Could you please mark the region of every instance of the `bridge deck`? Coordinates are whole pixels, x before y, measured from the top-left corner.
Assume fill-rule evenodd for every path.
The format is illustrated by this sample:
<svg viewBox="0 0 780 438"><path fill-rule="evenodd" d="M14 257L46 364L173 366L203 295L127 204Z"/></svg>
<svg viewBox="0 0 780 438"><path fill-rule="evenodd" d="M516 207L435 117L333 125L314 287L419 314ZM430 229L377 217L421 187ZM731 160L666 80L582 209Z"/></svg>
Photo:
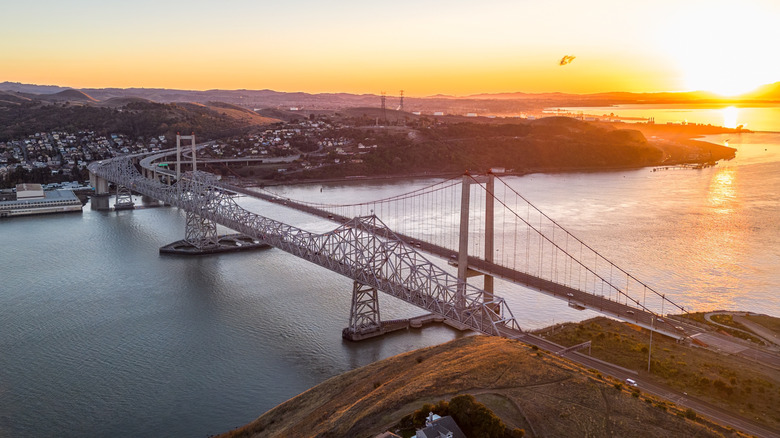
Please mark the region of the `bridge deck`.
<svg viewBox="0 0 780 438"><path fill-rule="evenodd" d="M686 332L693 328L641 308L618 302L607 297L596 295L573 288L477 258L469 256L468 261L469 269L514 283L535 289L547 295L564 300L573 305L592 310L680 340L686 337ZM284 198L254 191L239 187L226 185L232 191L271 202L280 203L288 207L339 223L346 223L350 219ZM413 244L419 250L449 260L454 254L452 250L398 233L393 233L408 244ZM383 230L375 230L376 233L382 234Z"/></svg>
<svg viewBox="0 0 780 438"><path fill-rule="evenodd" d="M478 272L535 289L550 296L566 301L570 306L580 309L589 309L676 338L686 338L685 331L678 322L669 320L638 305L634 306L564 285L474 257L469 256L468 260L469 268ZM220 182L216 184L222 189L285 205L287 207L308 213L343 225L349 223L353 218L342 217L292 200L258 192ZM452 250L400 234L394 233L384 227L379 227L369 230L374 234L387 238L396 238L413 248L435 255L448 261L453 254ZM244 227L242 223L227 222L217 215L211 219L221 224L261 239L265 237L267 230L259 231ZM141 161L142 167L155 170L159 173L174 174L172 170L162 170L155 167L154 161L172 153L172 151L163 151L152 156L148 156ZM315 263L322 265L322 261L310 260ZM177 206L175 201L165 200ZM144 193L155 197L154 193ZM296 251L289 251L301 256ZM350 274L342 272L345 276ZM273 242L267 242L275 246Z"/></svg>

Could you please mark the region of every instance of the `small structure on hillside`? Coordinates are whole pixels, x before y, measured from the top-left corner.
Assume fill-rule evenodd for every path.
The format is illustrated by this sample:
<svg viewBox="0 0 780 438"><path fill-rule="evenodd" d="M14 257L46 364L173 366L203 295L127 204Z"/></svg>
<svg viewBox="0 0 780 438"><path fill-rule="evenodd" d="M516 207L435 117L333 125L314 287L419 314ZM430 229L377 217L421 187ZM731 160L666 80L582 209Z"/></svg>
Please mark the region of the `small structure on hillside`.
<svg viewBox="0 0 780 438"><path fill-rule="evenodd" d="M418 429L414 438L466 438L466 436L451 416L441 417L431 412L426 420L426 427L422 429Z"/></svg>

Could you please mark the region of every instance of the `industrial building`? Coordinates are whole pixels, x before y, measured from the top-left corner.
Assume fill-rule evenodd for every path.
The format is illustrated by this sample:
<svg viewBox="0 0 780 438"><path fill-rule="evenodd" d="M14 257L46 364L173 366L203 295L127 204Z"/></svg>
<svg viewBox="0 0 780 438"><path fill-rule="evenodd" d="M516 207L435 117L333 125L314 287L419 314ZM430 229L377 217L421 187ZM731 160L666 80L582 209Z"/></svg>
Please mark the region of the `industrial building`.
<svg viewBox="0 0 780 438"><path fill-rule="evenodd" d="M40 184L18 184L16 187L16 195L15 200L0 201L0 218L26 215L30 215L82 211L82 204L72 190L54 190L44 191Z"/></svg>

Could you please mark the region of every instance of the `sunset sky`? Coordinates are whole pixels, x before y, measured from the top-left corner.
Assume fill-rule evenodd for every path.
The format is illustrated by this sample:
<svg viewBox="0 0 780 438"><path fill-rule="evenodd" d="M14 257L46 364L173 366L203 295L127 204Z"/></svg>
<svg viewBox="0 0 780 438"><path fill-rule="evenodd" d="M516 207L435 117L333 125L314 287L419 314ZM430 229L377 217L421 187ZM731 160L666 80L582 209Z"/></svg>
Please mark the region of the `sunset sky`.
<svg viewBox="0 0 780 438"><path fill-rule="evenodd" d="M442 1L399 0L386 2L342 0L326 1L294 0L269 2L258 0L137 0L130 2L96 0L4 2L0 30L0 81L58 85L80 88L129 87L196 89L271 89L279 91L375 93L404 89L407 96L442 94L464 95L485 92L543 92L666 91L707 90L729 95L747 91L763 84L780 81L780 59L775 50L780 37L780 0L700 1L672 0L640 1L526 1L522 0ZM567 54L576 57L565 66L558 63Z"/></svg>

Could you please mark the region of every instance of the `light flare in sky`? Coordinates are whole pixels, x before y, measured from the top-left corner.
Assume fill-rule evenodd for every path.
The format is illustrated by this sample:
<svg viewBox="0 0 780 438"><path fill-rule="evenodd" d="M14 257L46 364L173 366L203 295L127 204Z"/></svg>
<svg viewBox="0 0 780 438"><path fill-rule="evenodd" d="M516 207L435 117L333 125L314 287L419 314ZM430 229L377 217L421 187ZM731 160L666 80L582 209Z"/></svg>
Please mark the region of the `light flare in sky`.
<svg viewBox="0 0 780 438"><path fill-rule="evenodd" d="M406 89L409 96L511 92L566 92L570 93L683 91L703 89L731 95L780 80L780 58L771 53L773 43L780 40L780 3L775 0L627 2L612 0L534 2L510 0L485 0L479 4L465 0L398 0L392 4L354 0L269 2L253 0L221 2L170 0L136 0L132 4L92 0L8 2L2 7L5 20L0 28L0 80L78 87L151 87L197 89L271 89L282 91L375 93L383 89ZM561 55L575 53L577 60L560 69Z"/></svg>
<svg viewBox="0 0 780 438"><path fill-rule="evenodd" d="M729 1L690 1L681 3L660 31L662 44L677 64L682 74L685 89L711 91L725 97L735 96L749 92L762 85L775 82L780 78L780 58L771 53L773 43L780 40L780 28L778 24L778 3L757 1L751 2Z"/></svg>

